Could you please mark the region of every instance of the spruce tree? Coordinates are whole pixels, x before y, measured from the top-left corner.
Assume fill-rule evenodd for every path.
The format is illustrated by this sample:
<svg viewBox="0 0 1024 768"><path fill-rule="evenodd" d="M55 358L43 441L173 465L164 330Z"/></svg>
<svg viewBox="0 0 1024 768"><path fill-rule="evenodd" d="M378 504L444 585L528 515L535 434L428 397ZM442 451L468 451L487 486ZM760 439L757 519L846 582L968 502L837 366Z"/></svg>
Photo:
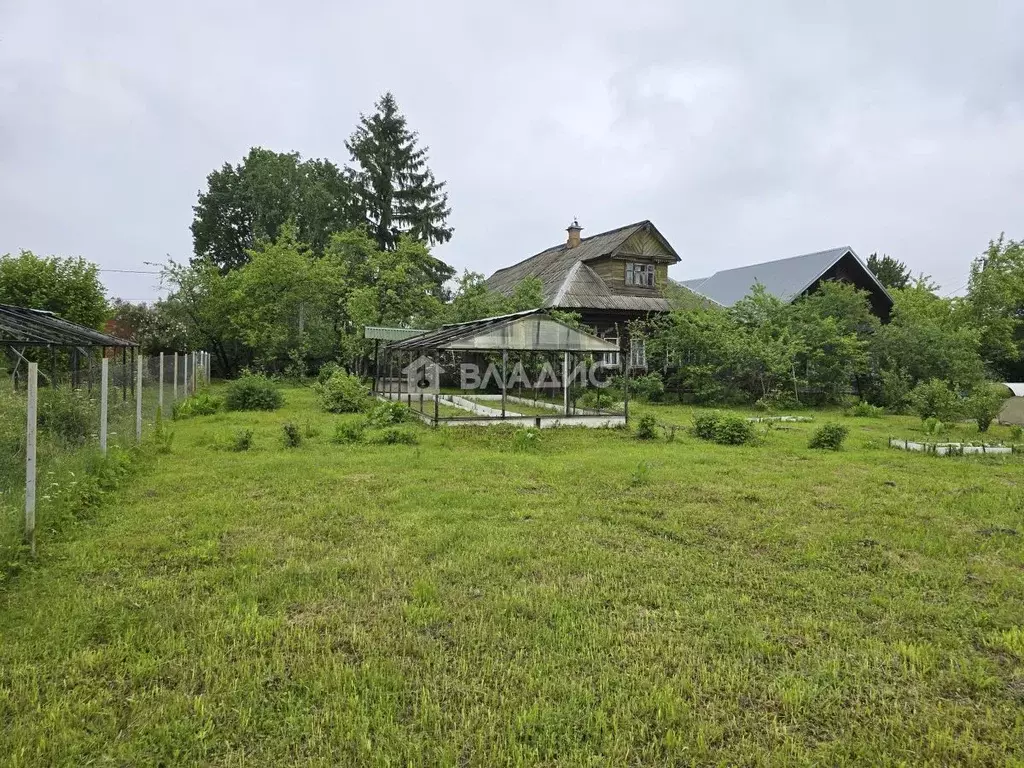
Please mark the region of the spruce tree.
<svg viewBox="0 0 1024 768"><path fill-rule="evenodd" d="M453 230L445 224L450 213L444 182L437 182L427 164L427 147L417 147L418 134L409 130L393 95L386 92L375 106L376 112L369 116L361 115L359 125L345 144L356 164L356 191L366 215L368 229L382 250L394 250L401 238L411 238L431 245L450 241Z"/></svg>

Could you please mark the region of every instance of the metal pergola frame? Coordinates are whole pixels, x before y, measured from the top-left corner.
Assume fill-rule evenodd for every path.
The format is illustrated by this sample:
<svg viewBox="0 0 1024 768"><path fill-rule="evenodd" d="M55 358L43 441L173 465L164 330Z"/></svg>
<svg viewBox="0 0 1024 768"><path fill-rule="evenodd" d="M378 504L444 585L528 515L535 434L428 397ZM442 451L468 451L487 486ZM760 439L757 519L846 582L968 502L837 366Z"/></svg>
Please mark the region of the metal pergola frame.
<svg viewBox="0 0 1024 768"><path fill-rule="evenodd" d="M72 386L77 387L79 383L79 355L84 356L91 366L90 350L99 349L101 356L105 356L108 348L122 349L122 364L128 365L129 352L133 365L138 345L136 342L107 334L85 326L65 320L48 311L0 304L0 347L9 348L15 358L15 364L11 374L13 383L17 387L18 371L22 362L28 363L24 353L27 348L51 350L52 374L39 373L49 380L51 386L56 386L58 378L56 371L58 350L68 350L71 358L71 376ZM123 397L127 400L128 386L123 383Z"/></svg>
<svg viewBox="0 0 1024 768"><path fill-rule="evenodd" d="M629 412L629 366L624 367L624 407L622 413L577 409L574 401L570 403L568 378L570 357L574 359L580 354L621 353L619 346L556 319L542 309L535 309L450 325L392 342L382 349L384 361L382 366L378 354L375 364L376 370L384 370L385 378L374 376L374 394L389 400L404 401L415 412L414 393L408 386L403 394L401 377L391 377L392 369L396 363L401 373L403 361L411 365L418 356L430 356L437 365L437 358L444 354L471 353L501 353L501 416L492 416L475 413L457 417L439 417L439 404L444 396L439 391L430 395L433 405L433 414L429 415L425 409L424 392L418 391L419 414L435 426L442 423L449 424L512 421L517 422L532 421L539 427L545 423L581 421L620 416L628 424ZM553 353L561 353L563 404L552 409L551 416L524 416L509 407L507 390L509 352L547 355ZM561 335L564 341L541 340L540 323L534 325L534 338L529 338L513 328L530 316L541 322L562 326Z"/></svg>

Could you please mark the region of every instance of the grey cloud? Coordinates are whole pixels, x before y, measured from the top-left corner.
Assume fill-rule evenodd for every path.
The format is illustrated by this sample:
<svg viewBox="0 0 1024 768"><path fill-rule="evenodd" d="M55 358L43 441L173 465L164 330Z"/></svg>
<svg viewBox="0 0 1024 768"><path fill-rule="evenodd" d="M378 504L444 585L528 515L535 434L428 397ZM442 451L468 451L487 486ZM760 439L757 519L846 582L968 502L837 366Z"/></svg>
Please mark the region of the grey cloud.
<svg viewBox="0 0 1024 768"><path fill-rule="evenodd" d="M266 2L141 4L118 0L97 4L17 0L0 7L0 252L26 247L42 252L78 253L112 268L131 268L169 253L180 259L189 256L191 207L208 171L258 145L345 161L344 138L381 92L391 89L430 150L435 172L449 182L456 238L437 252L457 267L487 272L551 245L574 214L593 232L649 217L684 255L678 277L848 243L864 254L886 250L953 289L964 283L969 259L1003 229L1019 238L1024 209L1024 45L1019 38L1024 9L1019 3L673 2L602 3L374 3ZM139 299L156 295L152 278L108 273L112 293Z"/></svg>

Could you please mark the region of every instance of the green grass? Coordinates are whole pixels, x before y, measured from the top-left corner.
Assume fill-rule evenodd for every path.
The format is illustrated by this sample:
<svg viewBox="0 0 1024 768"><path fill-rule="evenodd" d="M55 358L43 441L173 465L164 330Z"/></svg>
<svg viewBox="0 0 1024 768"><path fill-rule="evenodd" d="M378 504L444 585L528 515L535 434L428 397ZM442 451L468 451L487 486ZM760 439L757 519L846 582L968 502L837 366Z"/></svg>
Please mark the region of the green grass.
<svg viewBox="0 0 1024 768"><path fill-rule="evenodd" d="M621 430L547 429L532 449L517 449L513 428L416 428L421 445L334 445L328 440L340 418L317 412L309 390L289 389L281 412L217 414L173 424L173 449L84 525L56 536L41 530L41 558L0 592L0 761L8 765L651 765L730 764L1002 765L1024 761L1024 459L942 458L885 449L885 437L921 435L911 418L860 419L818 414L815 422L764 429L760 446L721 447L678 433L675 442L641 442ZM813 428L831 417L852 426L844 451L811 451L805 446ZM288 419L320 431L294 450L281 447L281 424ZM632 413L654 412L662 423L689 424L690 408L637 406ZM254 429L254 448L243 454L223 450L224 441L240 428Z"/></svg>

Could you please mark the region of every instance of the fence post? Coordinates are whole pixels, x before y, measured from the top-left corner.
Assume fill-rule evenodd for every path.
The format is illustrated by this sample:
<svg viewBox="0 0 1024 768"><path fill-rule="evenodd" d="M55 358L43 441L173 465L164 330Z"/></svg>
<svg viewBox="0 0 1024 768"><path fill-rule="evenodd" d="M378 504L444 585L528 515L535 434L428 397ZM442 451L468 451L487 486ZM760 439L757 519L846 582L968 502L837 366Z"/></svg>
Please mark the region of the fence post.
<svg viewBox="0 0 1024 768"><path fill-rule="evenodd" d="M189 353L183 353L183 395L186 399L189 394Z"/></svg>
<svg viewBox="0 0 1024 768"><path fill-rule="evenodd" d="M100 449L103 454L107 453L107 426L108 404L108 385L109 359L104 357L101 362L101 379L100 402L100 426L99 437Z"/></svg>
<svg viewBox="0 0 1024 768"><path fill-rule="evenodd" d="M143 374L143 356L140 352L137 356L136 385L136 422L135 427L136 439L136 443L141 443L142 435L142 396Z"/></svg>
<svg viewBox="0 0 1024 768"><path fill-rule="evenodd" d="M163 403L164 364L164 352L160 351L159 355L158 378L159 382L158 387L158 418L162 419Z"/></svg>
<svg viewBox="0 0 1024 768"><path fill-rule="evenodd" d="M27 395L26 458L25 528L24 539L34 557L36 552L35 539L36 476L37 399L38 395L38 363L33 362L28 365Z"/></svg>
<svg viewBox="0 0 1024 768"><path fill-rule="evenodd" d="M179 368L178 359L178 354L175 350L174 355L173 372L172 395L172 403L177 401L177 397L178 369Z"/></svg>

